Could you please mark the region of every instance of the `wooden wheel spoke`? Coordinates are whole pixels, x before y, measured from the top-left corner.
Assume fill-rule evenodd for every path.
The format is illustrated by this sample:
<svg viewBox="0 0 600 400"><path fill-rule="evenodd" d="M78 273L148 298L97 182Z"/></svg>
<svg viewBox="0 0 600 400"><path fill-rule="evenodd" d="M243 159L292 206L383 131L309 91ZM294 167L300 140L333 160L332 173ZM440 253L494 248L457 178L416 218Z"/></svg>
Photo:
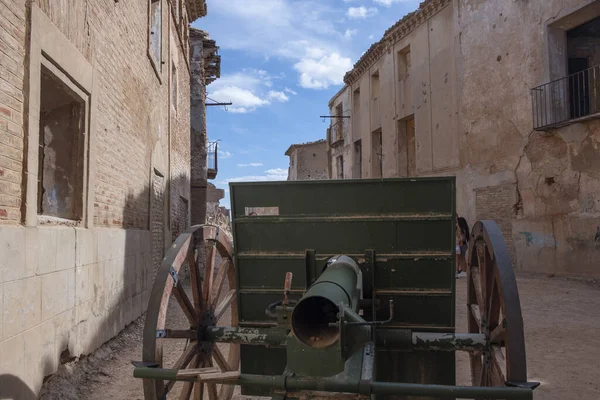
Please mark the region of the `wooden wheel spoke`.
<svg viewBox="0 0 600 400"><path fill-rule="evenodd" d="M218 322L223 315L227 309L231 304L235 297L236 291L235 289L231 289L224 298L215 309L215 316Z"/></svg>
<svg viewBox="0 0 600 400"><path fill-rule="evenodd" d="M493 330L490 334L490 341L493 343L501 343L505 341L506 339L506 321L504 318L501 323L496 327Z"/></svg>
<svg viewBox="0 0 600 400"><path fill-rule="evenodd" d="M483 302L487 297L486 285L487 281L488 270L489 266L487 265L486 248L485 242L477 242L477 256L479 269L478 270L479 274L478 275L479 292L481 293L481 298ZM485 310L486 303L478 303L484 312Z"/></svg>
<svg viewBox="0 0 600 400"><path fill-rule="evenodd" d="M218 235L218 227L210 225L197 225L180 234L168 249L163 261L157 271L148 304L148 309L145 320L142 359L146 362L156 363L160 368L178 369L177 380L171 381L143 379L144 399L150 400L175 398L201 400L208 398L216 400L231 400L235 386L220 384L225 378L233 381L239 377L239 344L223 343L211 358L200 352L197 342L200 317L208 310L216 308L216 318L232 318L228 326L238 326L238 309L236 300L236 274L233 258L233 247L228 234ZM190 269L190 287L186 287L188 279L183 279L186 266ZM216 271L215 258L217 254L224 260ZM174 365L166 355L175 352Z"/></svg>
<svg viewBox="0 0 600 400"><path fill-rule="evenodd" d="M479 306L474 304L471 304L469 308L471 314L475 320L477 324L481 331L481 315Z"/></svg>
<svg viewBox="0 0 600 400"><path fill-rule="evenodd" d="M204 385L200 382L195 382L193 385L194 389L193 390L193 399L196 400L202 400L204 396Z"/></svg>
<svg viewBox="0 0 600 400"><path fill-rule="evenodd" d="M483 356L482 366L481 366L479 382L479 386L486 386L487 380L488 369L487 365L489 364L485 363L485 353Z"/></svg>
<svg viewBox="0 0 600 400"><path fill-rule="evenodd" d="M194 386L193 382L184 382L179 398L182 400L189 400ZM200 362L200 357L197 353L197 349L195 345L194 346L190 345L189 347L193 347L194 349L193 361L189 362L192 368L197 368ZM180 369L183 367L183 363L179 364L179 359L173 367L175 369ZM171 381L167 385L169 392L177 381Z"/></svg>
<svg viewBox="0 0 600 400"><path fill-rule="evenodd" d="M217 392L217 388L215 383L205 383L208 394L209 400L217 400L218 398Z"/></svg>
<svg viewBox="0 0 600 400"><path fill-rule="evenodd" d="M492 346L491 359L491 365L490 372L491 382L493 386L504 386L506 381L506 361L504 356L499 346Z"/></svg>
<svg viewBox="0 0 600 400"><path fill-rule="evenodd" d="M482 290L481 282L480 277L480 269L474 267L471 272L472 281L475 292L477 303L481 312L485 311L485 302Z"/></svg>
<svg viewBox="0 0 600 400"><path fill-rule="evenodd" d="M229 364L225 357L219 348L217 344L213 347L213 357L220 369L224 372L231 371L233 370Z"/></svg>
<svg viewBox="0 0 600 400"><path fill-rule="evenodd" d="M234 385L226 385L222 384L221 387L219 395L219 398L228 398L232 397L235 387Z"/></svg>
<svg viewBox="0 0 600 400"><path fill-rule="evenodd" d="M191 252L187 260L190 272L190 279L192 290L192 294L194 307L199 316L203 312L202 301L201 281L199 271L198 261L199 247L197 244L193 252Z"/></svg>
<svg viewBox="0 0 600 400"><path fill-rule="evenodd" d="M182 286L180 281L177 286L174 287L173 293L178 303L189 321L191 326L196 327L198 319L197 312L194 307Z"/></svg>
<svg viewBox="0 0 600 400"><path fill-rule="evenodd" d="M208 305L210 297L209 297L214 277L214 268L216 252L216 246L214 242L213 245L208 247L206 261L204 269L204 273L202 291L203 303Z"/></svg>
<svg viewBox="0 0 600 400"><path fill-rule="evenodd" d="M219 266L216 278L210 292L210 304L214 306L216 303L220 295L223 286L224 280L227 275L231 263L228 258L223 260Z"/></svg>
<svg viewBox="0 0 600 400"><path fill-rule="evenodd" d="M166 329L164 335L161 339L188 339L193 340L197 338L197 331L192 329L186 330L176 330Z"/></svg>
<svg viewBox="0 0 600 400"><path fill-rule="evenodd" d="M483 365L480 369L477 362L471 362L472 380L484 386L505 386L506 381L527 381L527 375L523 321L517 285L509 251L499 226L494 221L477 221L473 227L474 247L472 253L470 269L471 276L468 288L468 302L471 314L468 319L468 332L473 333L486 333L491 345L484 353ZM473 306L476 301L478 305L481 321L476 320L477 313Z"/></svg>

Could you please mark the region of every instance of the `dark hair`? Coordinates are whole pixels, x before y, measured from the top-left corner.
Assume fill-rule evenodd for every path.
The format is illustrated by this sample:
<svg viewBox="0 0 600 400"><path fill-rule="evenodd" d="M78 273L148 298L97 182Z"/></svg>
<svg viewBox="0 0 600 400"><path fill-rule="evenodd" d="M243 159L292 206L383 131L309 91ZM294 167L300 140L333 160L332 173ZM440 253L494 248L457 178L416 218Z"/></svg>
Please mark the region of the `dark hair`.
<svg viewBox="0 0 600 400"><path fill-rule="evenodd" d="M470 236L469 228L467 223L466 219L462 217L458 217L457 220L459 227L463 233L464 233L466 242L469 242Z"/></svg>

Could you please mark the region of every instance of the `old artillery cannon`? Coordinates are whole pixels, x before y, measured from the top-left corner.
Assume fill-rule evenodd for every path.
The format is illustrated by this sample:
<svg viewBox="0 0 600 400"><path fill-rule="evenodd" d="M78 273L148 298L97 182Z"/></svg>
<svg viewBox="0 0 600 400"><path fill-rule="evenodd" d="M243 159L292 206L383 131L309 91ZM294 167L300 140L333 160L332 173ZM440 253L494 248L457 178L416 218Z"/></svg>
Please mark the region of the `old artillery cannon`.
<svg viewBox="0 0 600 400"><path fill-rule="evenodd" d="M158 271L148 306L144 334L143 361L135 365L134 376L143 379L145 398L230 399L238 386L243 394L280 398L410 398L531 399L536 383L528 383L522 318L516 283L507 249L497 224L480 220L473 227L468 266L468 333L455 333L455 178L412 179L251 183L231 183L233 242L215 226L194 226L177 238ZM473 386L455 386L455 351L468 351ZM170 324L171 314L182 313L184 322Z"/></svg>

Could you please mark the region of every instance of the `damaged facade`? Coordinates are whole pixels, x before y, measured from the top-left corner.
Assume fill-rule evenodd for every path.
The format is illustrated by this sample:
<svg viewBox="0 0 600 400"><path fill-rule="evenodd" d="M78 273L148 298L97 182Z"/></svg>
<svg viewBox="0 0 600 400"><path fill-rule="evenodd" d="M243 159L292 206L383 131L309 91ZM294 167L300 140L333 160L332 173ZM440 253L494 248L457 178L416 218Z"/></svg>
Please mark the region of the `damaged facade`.
<svg viewBox="0 0 600 400"><path fill-rule="evenodd" d="M197 131L194 118L190 121L190 106L205 119L204 101L193 97L205 89L205 84L219 76L219 65L215 50L204 52L204 60L190 59L190 22L206 15L206 0L60 1L27 1L7 0L0 3L0 229L0 374L21 382L37 394L44 377L55 372L62 357L88 355L144 312L155 272L174 236L188 227L195 204L191 191L195 159L191 158L191 141L206 158L206 146L197 145L205 130Z"/></svg>
<svg viewBox="0 0 600 400"><path fill-rule="evenodd" d="M285 154L290 160L288 171L288 180L316 180L328 178L327 147L326 139L300 144L294 144L289 147Z"/></svg>
<svg viewBox="0 0 600 400"><path fill-rule="evenodd" d="M327 136L330 178L366 178L455 175L457 180L457 212L472 224L479 219L495 219L502 229L515 267L519 270L599 278L598 250L594 238L600 223L600 121L594 119L600 115L600 2L579 0L555 1L428 0L387 30L382 39L371 47L345 76L345 86L331 100L328 107L333 118Z"/></svg>

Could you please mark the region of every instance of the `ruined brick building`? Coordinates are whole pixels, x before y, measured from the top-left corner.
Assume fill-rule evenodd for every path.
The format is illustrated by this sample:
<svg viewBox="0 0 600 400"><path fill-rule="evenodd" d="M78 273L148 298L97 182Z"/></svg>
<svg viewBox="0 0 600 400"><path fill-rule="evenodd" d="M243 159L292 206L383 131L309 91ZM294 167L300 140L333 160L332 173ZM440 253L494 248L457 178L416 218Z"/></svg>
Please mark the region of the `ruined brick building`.
<svg viewBox="0 0 600 400"><path fill-rule="evenodd" d="M478 219L495 219L500 225L517 269L600 278L600 253L593 239L600 223L600 122L596 119L600 114L600 1L568 0L563 1L425 0L416 11L407 15L387 30L381 40L373 44L345 76L345 85L329 102L330 113L334 118L326 136L331 178L368 178L455 175L457 180L457 212L471 223Z"/></svg>
<svg viewBox="0 0 600 400"><path fill-rule="evenodd" d="M205 86L219 76L219 58L216 45L203 31L190 32L189 23L207 14L205 0L135 0L123 1L85 0L81 1L1 0L0 11L0 376L8 374L38 392L44 377L56 371L62 355L80 356L91 352L144 312L155 271L174 236L189 226L192 207L198 200L193 198L194 184L206 186L208 168L197 165L198 158L206 157ZM203 216L195 214L193 220L203 222Z"/></svg>
<svg viewBox="0 0 600 400"><path fill-rule="evenodd" d="M327 145L326 140L322 139L317 141L299 144L292 144L284 154L289 157L288 180L310 180L327 179L328 175L327 150Z"/></svg>

